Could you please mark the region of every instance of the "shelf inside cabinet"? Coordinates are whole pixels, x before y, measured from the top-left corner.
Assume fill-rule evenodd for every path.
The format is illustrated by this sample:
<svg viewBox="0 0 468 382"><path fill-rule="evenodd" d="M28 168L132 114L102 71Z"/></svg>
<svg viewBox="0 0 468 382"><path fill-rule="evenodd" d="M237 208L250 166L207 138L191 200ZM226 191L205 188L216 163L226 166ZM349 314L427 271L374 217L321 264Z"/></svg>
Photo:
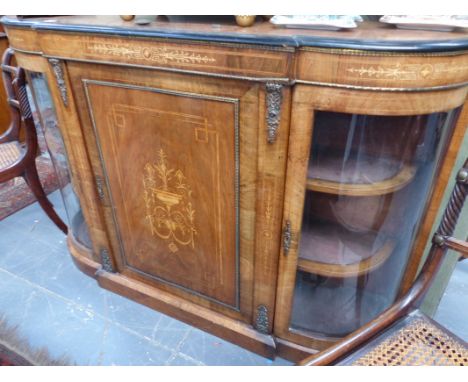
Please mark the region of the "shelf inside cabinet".
<svg viewBox="0 0 468 382"><path fill-rule="evenodd" d="M388 194L399 190L407 185L414 177L416 173L416 167L409 165L401 165L400 162L390 159L365 157L357 159L348 159L344 164L342 159L331 156L321 159L320 164L313 164L309 167L306 185L307 189L314 191L326 193L353 196L368 196Z"/></svg>
<svg viewBox="0 0 468 382"><path fill-rule="evenodd" d="M376 232L368 232L362 233L349 231L339 225L330 223L316 223L307 227L301 234L301 247L298 262L298 270L329 277L355 277L376 269L385 262L394 250L396 243L392 238L377 237Z"/></svg>

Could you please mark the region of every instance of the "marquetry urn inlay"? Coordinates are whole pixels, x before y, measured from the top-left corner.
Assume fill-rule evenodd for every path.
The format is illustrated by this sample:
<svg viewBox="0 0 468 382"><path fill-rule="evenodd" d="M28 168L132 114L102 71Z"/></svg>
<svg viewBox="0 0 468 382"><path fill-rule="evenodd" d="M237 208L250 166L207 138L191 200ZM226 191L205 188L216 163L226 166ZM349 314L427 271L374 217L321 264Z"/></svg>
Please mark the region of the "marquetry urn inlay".
<svg viewBox="0 0 468 382"><path fill-rule="evenodd" d="M173 253L178 251L180 246L188 246L195 247L195 236L197 232L194 224L195 220L195 211L191 203L192 191L190 187L186 182L186 178L183 172L179 169L171 168L168 164L167 156L163 149L160 149L158 153L158 159L156 163L147 163L144 167L144 174L143 181L144 191L143 195L146 208L146 219L151 230L152 235L167 241L168 249Z"/></svg>

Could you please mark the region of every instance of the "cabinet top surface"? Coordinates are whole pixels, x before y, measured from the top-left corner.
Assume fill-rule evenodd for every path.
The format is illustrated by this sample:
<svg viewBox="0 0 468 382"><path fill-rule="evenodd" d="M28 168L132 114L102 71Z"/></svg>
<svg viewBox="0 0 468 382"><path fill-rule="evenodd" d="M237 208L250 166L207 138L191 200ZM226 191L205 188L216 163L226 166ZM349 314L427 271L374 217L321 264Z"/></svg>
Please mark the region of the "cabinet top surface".
<svg viewBox="0 0 468 382"><path fill-rule="evenodd" d="M165 38L216 42L225 43L235 43L280 46L285 47L312 47L385 51L420 52L452 51L468 49L468 33L463 30L456 30L452 32L444 32L398 29L392 26L377 22L363 22L356 29L341 31L293 29L277 28L267 21L258 21L251 27L240 27L235 24L234 17L218 17L170 16L170 18L158 17L156 21L148 25L137 25L133 21L127 22L115 16L68 16L19 19L13 16L6 16L1 19L2 23L7 26L29 28L36 30L98 34L132 37Z"/></svg>

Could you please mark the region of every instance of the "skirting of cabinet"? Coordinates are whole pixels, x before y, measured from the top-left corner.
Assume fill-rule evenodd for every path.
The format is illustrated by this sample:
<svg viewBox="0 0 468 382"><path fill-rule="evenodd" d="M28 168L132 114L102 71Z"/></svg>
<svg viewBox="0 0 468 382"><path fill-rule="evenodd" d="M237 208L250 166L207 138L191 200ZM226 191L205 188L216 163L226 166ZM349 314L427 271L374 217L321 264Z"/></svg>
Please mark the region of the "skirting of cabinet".
<svg viewBox="0 0 468 382"><path fill-rule="evenodd" d="M75 264L83 273L96 279L99 286L175 318L206 331L267 358L274 359L276 355L276 344L272 336L258 332L250 326L200 306L168 293L130 279L118 273L111 273L103 270L100 264L92 260L91 250L78 243L70 230L67 240L69 249Z"/></svg>
<svg viewBox="0 0 468 382"><path fill-rule="evenodd" d="M277 350L277 356L288 360L292 362L296 363L309 356L318 353L318 350L313 349L309 347L305 347L289 341L279 338L275 338Z"/></svg>
<svg viewBox="0 0 468 382"><path fill-rule="evenodd" d="M309 347L305 347L281 338L263 334L246 325L174 296L129 279L121 275L107 272L103 270L101 264L92 260L91 250L78 242L70 230L67 240L68 245L74 264L85 274L96 279L99 285L104 288L138 302L189 324L194 325L204 330L268 358L273 359L278 356L293 362L297 362L319 351Z"/></svg>
<svg viewBox="0 0 468 382"><path fill-rule="evenodd" d="M77 268L87 275L96 279L99 285L104 288L119 294L185 322L198 327L204 330L268 358L273 359L278 356L293 362L297 362L319 351L309 347L305 347L277 337L263 334L244 324L174 296L131 280L119 274L113 274L102 270L101 264L92 260L91 250L78 242L70 230L67 240L72 259Z"/></svg>

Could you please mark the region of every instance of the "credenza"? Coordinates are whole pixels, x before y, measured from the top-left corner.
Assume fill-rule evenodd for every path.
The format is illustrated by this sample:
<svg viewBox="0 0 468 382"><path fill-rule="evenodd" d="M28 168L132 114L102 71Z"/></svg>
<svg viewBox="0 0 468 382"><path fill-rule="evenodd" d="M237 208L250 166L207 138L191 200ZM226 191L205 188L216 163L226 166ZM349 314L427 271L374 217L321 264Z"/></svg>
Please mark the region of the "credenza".
<svg viewBox="0 0 468 382"><path fill-rule="evenodd" d="M467 126L468 56L468 34L462 31L444 32L403 30L374 22L365 22L353 31L330 31L279 29L264 20L247 29L236 26L234 22L157 21L143 27L121 20L118 16L21 18L4 17L2 21L19 65L27 70L30 89L60 180L70 224L68 244L73 261L83 272L96 279L99 285L270 358L278 355L295 360L322 349L373 319L409 288L416 275L451 170Z"/></svg>

